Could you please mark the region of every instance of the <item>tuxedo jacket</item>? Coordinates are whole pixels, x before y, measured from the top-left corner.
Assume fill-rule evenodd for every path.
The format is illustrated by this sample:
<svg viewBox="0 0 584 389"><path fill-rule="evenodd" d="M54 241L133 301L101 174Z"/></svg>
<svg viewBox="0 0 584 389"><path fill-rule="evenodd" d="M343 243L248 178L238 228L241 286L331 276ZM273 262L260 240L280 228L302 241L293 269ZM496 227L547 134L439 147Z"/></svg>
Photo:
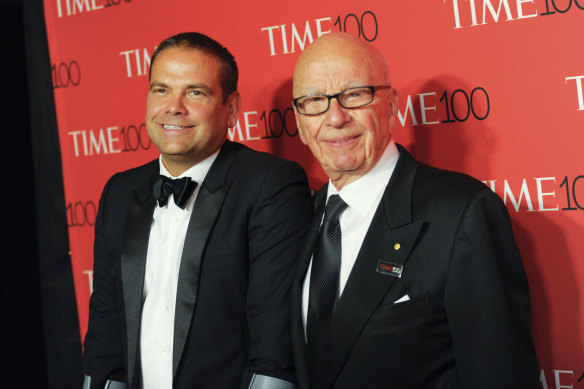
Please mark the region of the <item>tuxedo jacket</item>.
<svg viewBox="0 0 584 389"><path fill-rule="evenodd" d="M199 189L188 227L181 259L176 300L173 349L173 389L225 389L247 387L253 372L294 382L294 377L289 325L289 291L298 252L310 223L312 212L306 176L300 165L252 150L243 145L226 141ZM91 376L91 389L102 389L106 380L126 382L129 388L139 388L141 379L139 345L146 257L153 212L157 204L151 193L151 183L159 174L159 161L155 160L143 166L114 175L104 187L95 228L94 287L90 302L89 326L85 341L84 362L86 375Z"/></svg>
<svg viewBox="0 0 584 389"><path fill-rule="evenodd" d="M300 389L343 389L366 388L499 389L538 388L538 369L530 327L530 311L528 285L519 253L515 243L507 211L500 198L480 182L466 175L436 169L418 162L399 144L400 156L370 226L331 320L326 360L318 371L308 371L305 333L301 316L302 288L323 214L326 197L326 186L314 197L315 215L292 287L292 327L294 355ZM395 303L407 294L409 301Z"/></svg>

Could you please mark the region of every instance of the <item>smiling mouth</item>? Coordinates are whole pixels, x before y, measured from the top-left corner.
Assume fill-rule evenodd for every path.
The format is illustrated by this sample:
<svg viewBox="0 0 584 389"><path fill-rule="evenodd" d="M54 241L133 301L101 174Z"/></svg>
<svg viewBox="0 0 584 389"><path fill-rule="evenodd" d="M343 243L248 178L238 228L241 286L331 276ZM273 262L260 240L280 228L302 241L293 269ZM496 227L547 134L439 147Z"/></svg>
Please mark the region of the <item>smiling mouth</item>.
<svg viewBox="0 0 584 389"><path fill-rule="evenodd" d="M337 139L328 140L327 143L334 146L342 146L348 144L353 141L360 137L362 135L356 135L354 136L350 136Z"/></svg>
<svg viewBox="0 0 584 389"><path fill-rule="evenodd" d="M194 127L195 126L185 126L173 125L163 124L162 127L167 130L182 130Z"/></svg>

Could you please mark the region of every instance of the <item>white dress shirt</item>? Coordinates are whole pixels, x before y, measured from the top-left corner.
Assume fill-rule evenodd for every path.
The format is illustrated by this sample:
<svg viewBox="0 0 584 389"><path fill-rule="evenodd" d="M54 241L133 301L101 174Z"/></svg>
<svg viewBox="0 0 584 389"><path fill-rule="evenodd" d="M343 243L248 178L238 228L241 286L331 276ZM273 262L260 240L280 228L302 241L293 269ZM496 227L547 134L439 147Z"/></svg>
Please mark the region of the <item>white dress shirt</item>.
<svg viewBox="0 0 584 389"><path fill-rule="evenodd" d="M339 292L341 296L374 215L397 163L399 152L395 144L392 140L375 166L363 176L348 184L339 191L335 187L330 180L327 189L327 202L331 195L338 194L348 206L339 219L342 237L341 242L342 248L339 284ZM303 323L305 330L308 308L310 277L312 262L311 258L303 285L302 308Z"/></svg>
<svg viewBox="0 0 584 389"><path fill-rule="evenodd" d="M156 206L153 216L149 238L143 294L143 305L140 335L140 356L144 389L171 389L173 377L173 343L175 311L177 288L181 257L185 240L187 229L199 188L216 157L219 150L196 165L186 171L178 177L173 177L164 166L160 157L160 174L173 178L189 177L198 184L184 210L175 205L173 194L169 197L167 205L163 207Z"/></svg>

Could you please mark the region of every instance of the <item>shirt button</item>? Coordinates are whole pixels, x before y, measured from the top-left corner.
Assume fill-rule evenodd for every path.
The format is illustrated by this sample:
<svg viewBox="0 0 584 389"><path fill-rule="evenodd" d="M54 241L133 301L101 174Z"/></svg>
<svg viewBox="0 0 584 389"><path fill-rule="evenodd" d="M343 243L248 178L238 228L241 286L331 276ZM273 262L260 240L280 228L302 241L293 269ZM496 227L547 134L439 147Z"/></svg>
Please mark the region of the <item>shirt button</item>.
<svg viewBox="0 0 584 389"><path fill-rule="evenodd" d="M162 355L165 356L167 355L167 351L166 350L162 352Z"/></svg>

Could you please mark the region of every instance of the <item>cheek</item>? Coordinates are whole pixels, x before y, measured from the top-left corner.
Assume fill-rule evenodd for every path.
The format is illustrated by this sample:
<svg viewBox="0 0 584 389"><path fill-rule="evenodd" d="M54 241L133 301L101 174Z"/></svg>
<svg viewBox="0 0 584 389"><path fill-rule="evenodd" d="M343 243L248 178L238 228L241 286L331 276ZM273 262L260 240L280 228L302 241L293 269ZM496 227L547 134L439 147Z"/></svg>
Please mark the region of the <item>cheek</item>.
<svg viewBox="0 0 584 389"><path fill-rule="evenodd" d="M301 125L297 124L298 129L298 133L301 140L304 145L308 145L307 138L305 137L304 130L299 126Z"/></svg>
<svg viewBox="0 0 584 389"><path fill-rule="evenodd" d="M318 139L318 134L319 134L318 130L312 129L307 129L309 130L305 131L304 138L305 136L306 143L311 149L315 155L320 154L321 152L321 145Z"/></svg>
<svg viewBox="0 0 584 389"><path fill-rule="evenodd" d="M146 110L146 114L145 116L147 121L153 118L159 113L160 109L160 104L150 99L147 100Z"/></svg>
<svg viewBox="0 0 584 389"><path fill-rule="evenodd" d="M366 143L369 151L381 147L385 144L387 139L390 135L389 122L386 120L377 120L373 117L369 117L364 123L367 129L367 138Z"/></svg>
<svg viewBox="0 0 584 389"><path fill-rule="evenodd" d="M316 133L314 130L315 127L310 125L310 120L306 120L307 118L303 116L298 116L297 114L296 118L296 122L298 130L299 135L302 142L309 147L315 143L315 139Z"/></svg>
<svg viewBox="0 0 584 389"><path fill-rule="evenodd" d="M202 122L213 123L220 123L228 121L228 115L224 107L218 106L220 107L205 106L193 104L187 107L188 113L191 118L194 118Z"/></svg>
<svg viewBox="0 0 584 389"><path fill-rule="evenodd" d="M321 147L316 138L315 132L312 132L310 128L305 125L299 128L299 133L301 141L308 147L313 155L316 159L320 160L322 152Z"/></svg>

